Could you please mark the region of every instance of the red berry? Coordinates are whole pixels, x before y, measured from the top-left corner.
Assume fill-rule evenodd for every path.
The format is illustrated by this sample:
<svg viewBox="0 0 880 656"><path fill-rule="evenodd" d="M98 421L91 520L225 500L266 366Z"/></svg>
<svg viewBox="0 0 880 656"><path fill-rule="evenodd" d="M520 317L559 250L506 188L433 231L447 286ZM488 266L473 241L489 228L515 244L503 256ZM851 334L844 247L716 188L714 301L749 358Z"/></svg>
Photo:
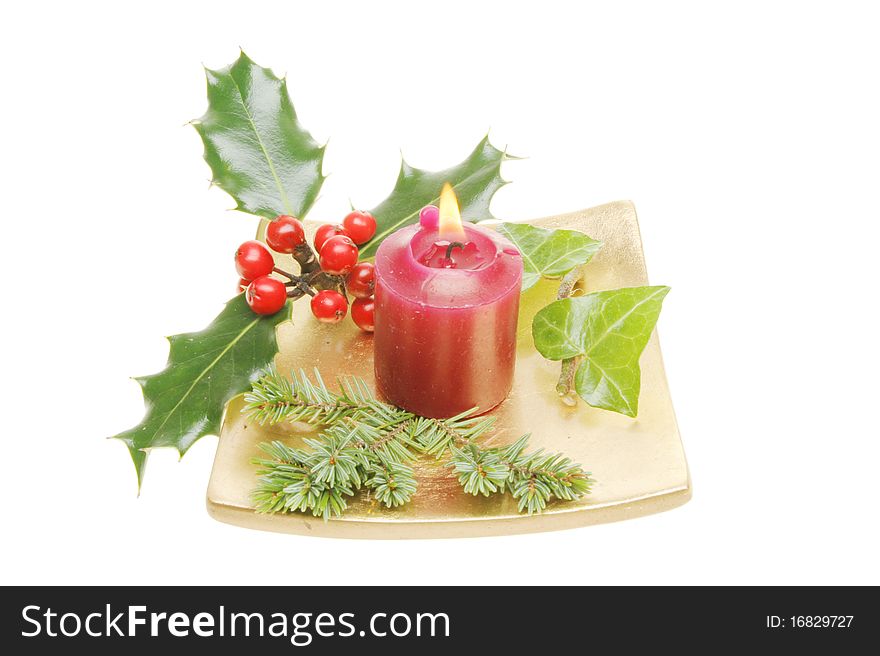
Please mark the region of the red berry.
<svg viewBox="0 0 880 656"><path fill-rule="evenodd" d="M337 323L343 319L347 311L348 303L345 297L340 293L334 290L322 290L315 295L311 300L311 309L313 314L319 321L332 324Z"/></svg>
<svg viewBox="0 0 880 656"><path fill-rule="evenodd" d="M371 297L367 298L358 298L353 301L351 309L351 316L355 323L365 332L373 332L374 328L374 299Z"/></svg>
<svg viewBox="0 0 880 656"><path fill-rule="evenodd" d="M238 291L239 293L243 291L247 288L250 283L250 281L243 279L245 278L240 278L239 282L238 283Z"/></svg>
<svg viewBox="0 0 880 656"><path fill-rule="evenodd" d="M275 265L273 256L266 246L260 242L255 240L251 240L243 243L238 249L235 256L235 260L236 268L241 278L251 281L271 273Z"/></svg>
<svg viewBox="0 0 880 656"><path fill-rule="evenodd" d="M261 315L271 315L282 309L287 299L287 292L284 284L277 279L267 276L261 276L252 281L248 286L245 295L247 303L254 312Z"/></svg>
<svg viewBox="0 0 880 656"><path fill-rule="evenodd" d="M270 248L280 253L292 253L296 247L304 243L305 239L304 231L302 223L297 219L291 216L285 215L280 215L268 224L266 235L266 240Z"/></svg>
<svg viewBox="0 0 880 656"><path fill-rule="evenodd" d="M369 212L356 210L351 212L343 219L342 226L355 243L359 245L365 243L371 239L375 234L377 225L374 217Z"/></svg>
<svg viewBox="0 0 880 656"><path fill-rule="evenodd" d="M320 251L319 259L322 270L331 275L343 276L348 274L357 263L358 259L358 248L350 238L342 235L329 238L324 244Z"/></svg>
<svg viewBox="0 0 880 656"><path fill-rule="evenodd" d="M374 292L375 281L374 276L374 265L369 262L361 262L354 266L346 279L346 287L348 292L357 298L366 298L372 296Z"/></svg>
<svg viewBox="0 0 880 656"><path fill-rule="evenodd" d="M321 250L325 242L332 237L341 235L348 236L344 228L338 225L325 224L319 227L315 233L314 244L316 252L320 253Z"/></svg>

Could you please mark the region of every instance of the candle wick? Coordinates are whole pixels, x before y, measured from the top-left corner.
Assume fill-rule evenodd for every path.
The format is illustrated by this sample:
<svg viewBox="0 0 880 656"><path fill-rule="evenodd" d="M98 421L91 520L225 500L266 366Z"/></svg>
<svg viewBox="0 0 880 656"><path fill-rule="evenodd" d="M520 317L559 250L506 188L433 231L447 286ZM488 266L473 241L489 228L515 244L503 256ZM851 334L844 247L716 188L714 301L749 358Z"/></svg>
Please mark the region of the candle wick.
<svg viewBox="0 0 880 656"><path fill-rule="evenodd" d="M451 254L453 249L457 247L462 249L466 246L462 242L454 241L447 246L445 256L446 260L451 260Z"/></svg>

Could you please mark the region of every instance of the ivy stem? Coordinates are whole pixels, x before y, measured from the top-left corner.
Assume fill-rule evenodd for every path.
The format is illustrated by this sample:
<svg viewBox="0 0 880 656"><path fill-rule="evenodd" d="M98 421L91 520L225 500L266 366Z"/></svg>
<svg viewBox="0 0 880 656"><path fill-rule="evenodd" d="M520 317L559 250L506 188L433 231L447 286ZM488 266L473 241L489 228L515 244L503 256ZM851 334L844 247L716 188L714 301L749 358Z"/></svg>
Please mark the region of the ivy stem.
<svg viewBox="0 0 880 656"><path fill-rule="evenodd" d="M572 406L577 405L577 397L573 390L573 382L580 360L579 356L563 360L561 364L561 372L556 387L557 392L564 404Z"/></svg>
<svg viewBox="0 0 880 656"><path fill-rule="evenodd" d="M557 295L557 299L562 299L571 297L575 290L577 283L581 280L583 273L583 267L577 267L563 277Z"/></svg>
<svg viewBox="0 0 880 656"><path fill-rule="evenodd" d="M577 396L573 390L573 381L580 362L580 357L576 356L562 361L560 375L556 387L557 392L564 404L572 406L577 405ZM564 276L560 284L557 294L557 299L569 298L574 295L577 285L582 278L583 272L583 266L574 269Z"/></svg>

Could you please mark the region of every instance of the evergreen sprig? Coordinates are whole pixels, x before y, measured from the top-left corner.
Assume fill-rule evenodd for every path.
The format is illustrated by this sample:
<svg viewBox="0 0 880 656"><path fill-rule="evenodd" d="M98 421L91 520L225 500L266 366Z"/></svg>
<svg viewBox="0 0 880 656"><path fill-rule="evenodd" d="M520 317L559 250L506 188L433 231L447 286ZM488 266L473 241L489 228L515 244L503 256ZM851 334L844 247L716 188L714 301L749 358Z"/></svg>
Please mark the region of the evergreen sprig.
<svg viewBox="0 0 880 656"><path fill-rule="evenodd" d="M527 452L528 434L505 447L486 447L477 442L494 428L494 417L474 417L472 410L447 419L434 419L417 416L376 399L363 380L352 377L339 380L340 392L331 392L316 369L313 382L302 370L288 378L271 368L255 382L242 411L260 423L303 422L324 427L317 437L304 440L305 448L294 448L277 441L259 445L269 458L257 459L259 482L252 495L257 511L267 513L294 511L309 512L325 519L342 514L347 507L347 499L363 488L382 505L394 508L409 502L418 489L411 464L420 452L446 461L466 493L486 496L507 492L517 500L519 511L530 514L543 511L552 499L570 501L589 493L592 482L589 473L565 456L542 451Z"/></svg>
<svg viewBox="0 0 880 656"><path fill-rule="evenodd" d="M246 413L261 424L274 424L282 422L303 422L313 424L331 424L360 410L368 410L367 406L375 400L362 380L352 378L341 381L342 393L336 394L329 391L318 370L314 372L317 383L310 382L304 371L292 372L290 379L279 375L273 367L254 383L251 392L246 394Z"/></svg>

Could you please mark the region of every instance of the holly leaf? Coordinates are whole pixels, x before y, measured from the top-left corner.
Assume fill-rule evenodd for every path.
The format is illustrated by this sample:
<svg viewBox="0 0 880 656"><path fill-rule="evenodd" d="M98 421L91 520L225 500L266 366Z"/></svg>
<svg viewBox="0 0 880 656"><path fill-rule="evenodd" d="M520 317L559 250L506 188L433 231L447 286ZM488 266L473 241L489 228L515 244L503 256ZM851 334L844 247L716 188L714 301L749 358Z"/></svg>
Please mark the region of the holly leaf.
<svg viewBox="0 0 880 656"><path fill-rule="evenodd" d="M575 379L575 390L591 406L621 413L634 418L637 414L640 385L639 359L655 326L661 310L662 303L670 288L663 286L644 286L591 293L580 297L557 300L538 312L533 321L533 336L536 348L545 357L551 360L559 360L580 357Z"/></svg>
<svg viewBox="0 0 880 656"><path fill-rule="evenodd" d="M563 229L549 230L522 223L503 223L495 228L521 250L524 268L522 283L522 291L529 289L542 277L551 278L560 278L578 266L587 264L602 247L602 242L593 239L579 231Z"/></svg>
<svg viewBox="0 0 880 656"><path fill-rule="evenodd" d="M457 196L463 219L474 222L493 218L489 208L490 201L496 191L507 183L500 174L500 166L503 161L513 158L490 144L487 135L466 159L453 167L439 171L428 171L410 166L406 161L402 161L400 171L394 188L389 196L370 211L377 221L377 229L373 238L359 249L362 257L373 257L382 240L400 228L418 221L420 210L426 205L438 203L443 183L450 182Z"/></svg>
<svg viewBox="0 0 880 656"><path fill-rule="evenodd" d="M282 213L303 218L315 201L325 178L322 172L324 150L300 124L288 94L286 80L277 78L270 69L259 67L243 51L233 64L218 70L206 69L209 108L202 117L192 122L204 144L204 157L213 172L212 182L230 194L237 203L236 209L271 219Z"/></svg>
<svg viewBox="0 0 880 656"><path fill-rule="evenodd" d="M135 379L142 387L147 413L140 424L113 437L127 444L136 469L139 487L142 482L149 450L158 447L175 447L182 456L195 441L207 434L217 434L226 403L234 397L250 389L253 383L272 362L278 350L275 333L277 324L290 318L291 302L275 315L261 316L254 314L245 301L244 294L240 294L227 303L224 309L204 331L171 336L168 362L164 370L156 374Z"/></svg>

